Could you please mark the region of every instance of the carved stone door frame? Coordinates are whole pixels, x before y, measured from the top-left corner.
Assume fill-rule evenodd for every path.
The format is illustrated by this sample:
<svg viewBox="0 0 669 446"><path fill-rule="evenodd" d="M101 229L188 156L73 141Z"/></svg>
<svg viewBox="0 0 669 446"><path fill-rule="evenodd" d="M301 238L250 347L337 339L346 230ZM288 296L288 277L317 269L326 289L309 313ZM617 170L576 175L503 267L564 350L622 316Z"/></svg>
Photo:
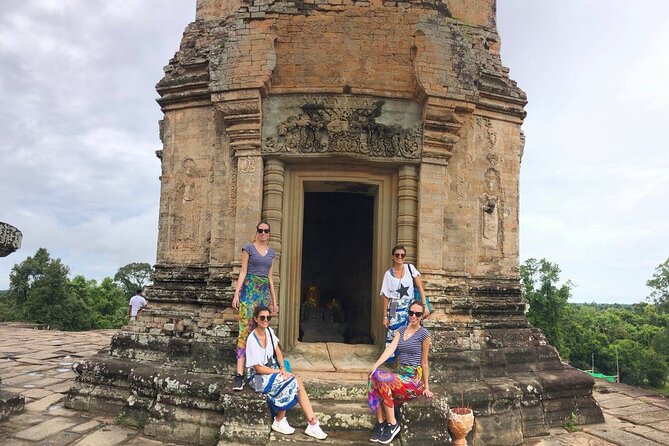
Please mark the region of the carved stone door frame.
<svg viewBox="0 0 669 446"><path fill-rule="evenodd" d="M285 180L281 237L282 252L280 266L280 280L279 299L280 303L279 334L284 348L289 351L297 341L299 329L303 226L304 216L304 192L313 189L315 185L326 185L330 183L342 183L363 184L375 188L374 203L372 282L371 335L377 345L383 345L385 329L382 324L382 300L373 298L379 294L381 281L390 261L390 251L396 240L398 181L397 168L371 168L368 164L359 167L352 164L285 164Z"/></svg>

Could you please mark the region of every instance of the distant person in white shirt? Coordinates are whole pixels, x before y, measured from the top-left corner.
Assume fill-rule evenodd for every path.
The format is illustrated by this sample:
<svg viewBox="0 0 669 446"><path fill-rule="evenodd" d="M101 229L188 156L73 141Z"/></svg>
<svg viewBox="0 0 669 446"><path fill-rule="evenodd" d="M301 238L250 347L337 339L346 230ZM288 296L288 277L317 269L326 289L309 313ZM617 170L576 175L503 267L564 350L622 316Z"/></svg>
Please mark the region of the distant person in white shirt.
<svg viewBox="0 0 669 446"><path fill-rule="evenodd" d="M137 289L136 294L130 299L129 304L128 314L130 321L135 321L138 313L141 308L147 305L147 301L143 295L143 289Z"/></svg>

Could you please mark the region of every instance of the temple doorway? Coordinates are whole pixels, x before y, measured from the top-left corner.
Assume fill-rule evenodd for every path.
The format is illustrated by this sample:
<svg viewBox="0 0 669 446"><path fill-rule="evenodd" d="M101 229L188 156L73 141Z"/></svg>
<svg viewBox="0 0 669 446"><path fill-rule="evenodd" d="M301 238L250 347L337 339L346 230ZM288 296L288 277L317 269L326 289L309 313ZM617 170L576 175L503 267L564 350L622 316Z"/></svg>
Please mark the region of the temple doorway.
<svg viewBox="0 0 669 446"><path fill-rule="evenodd" d="M346 189L354 192L304 192L304 203L302 261L300 300L300 323L298 340L304 342L334 342L352 344L372 344L372 338L370 330L373 288L372 280L373 272L374 198L370 186L351 184Z"/></svg>
<svg viewBox="0 0 669 446"><path fill-rule="evenodd" d="M285 176L282 208L280 273L275 283L279 283L279 334L282 346L288 353L294 348L340 345L344 348L381 348L385 338L385 329L382 323L382 299L376 299L381 280L388 264L390 248L395 241L397 214L397 171L391 167L370 167L369 165L298 163L285 166ZM314 363L312 356L307 362Z"/></svg>

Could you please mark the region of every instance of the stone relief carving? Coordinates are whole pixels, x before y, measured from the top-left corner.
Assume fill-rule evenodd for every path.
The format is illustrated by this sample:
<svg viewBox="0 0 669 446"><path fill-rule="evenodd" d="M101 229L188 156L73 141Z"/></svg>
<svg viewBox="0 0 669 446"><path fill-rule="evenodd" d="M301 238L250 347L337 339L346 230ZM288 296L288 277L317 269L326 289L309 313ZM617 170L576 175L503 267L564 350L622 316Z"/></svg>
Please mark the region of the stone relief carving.
<svg viewBox="0 0 669 446"><path fill-rule="evenodd" d="M227 213L229 217L233 217L236 215L237 193L237 157L231 154L230 165L230 172L229 195L229 204Z"/></svg>
<svg viewBox="0 0 669 446"><path fill-rule="evenodd" d="M500 216L501 194L501 186L499 172L493 168L489 168L484 174L485 192L481 195L482 219L482 243L483 247L497 249L500 241Z"/></svg>
<svg viewBox="0 0 669 446"><path fill-rule="evenodd" d="M475 162L474 156L472 154L468 154L465 164L467 170L473 170L473 169Z"/></svg>
<svg viewBox="0 0 669 446"><path fill-rule="evenodd" d="M494 147L497 141L497 135L493 128L492 121L488 118L484 118L484 120L488 141L492 149L492 147Z"/></svg>
<svg viewBox="0 0 669 446"><path fill-rule="evenodd" d="M466 179L464 173L460 173L457 178L456 187L457 196L458 202L458 207L463 208L465 207L465 201L467 188L467 184Z"/></svg>
<svg viewBox="0 0 669 446"><path fill-rule="evenodd" d="M407 125L401 125L395 122L384 122L380 119L387 101L362 98L340 100L335 97L307 97L299 107L299 111L278 122L275 129L269 131L273 135L264 138L262 148L264 154L282 153L297 154L337 153L352 154L381 158L420 159L422 144L422 126L419 118Z"/></svg>
<svg viewBox="0 0 669 446"><path fill-rule="evenodd" d="M175 208L172 213L172 219L171 226L173 233L173 241L175 249L183 243L192 242L200 231L201 221L200 213L203 197L203 183L205 175L198 168L195 162L192 158L187 158L182 161L181 166L176 175L176 193Z"/></svg>
<svg viewBox="0 0 669 446"><path fill-rule="evenodd" d="M238 162L240 167L240 171L243 173L251 173L255 172L256 168L256 158L254 157L244 156L246 157L240 157Z"/></svg>

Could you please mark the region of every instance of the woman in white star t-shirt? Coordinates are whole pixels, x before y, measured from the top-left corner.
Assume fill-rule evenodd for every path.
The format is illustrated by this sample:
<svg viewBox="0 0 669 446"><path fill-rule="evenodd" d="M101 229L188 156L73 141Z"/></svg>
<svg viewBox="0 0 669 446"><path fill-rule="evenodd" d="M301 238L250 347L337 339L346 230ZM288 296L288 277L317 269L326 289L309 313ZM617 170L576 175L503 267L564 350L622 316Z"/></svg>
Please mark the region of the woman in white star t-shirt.
<svg viewBox="0 0 669 446"><path fill-rule="evenodd" d="M425 294L418 270L412 265L405 263L406 253L406 249L401 245L397 245L392 250L392 256L393 266L384 275L380 294L384 297L384 317L383 321L384 325L387 329L386 340L386 347L392 342L396 330L408 324L408 307L414 300L414 282L419 292L421 300L425 305L426 301ZM395 358L394 354L388 361L393 362ZM425 318L430 313L426 311Z"/></svg>

